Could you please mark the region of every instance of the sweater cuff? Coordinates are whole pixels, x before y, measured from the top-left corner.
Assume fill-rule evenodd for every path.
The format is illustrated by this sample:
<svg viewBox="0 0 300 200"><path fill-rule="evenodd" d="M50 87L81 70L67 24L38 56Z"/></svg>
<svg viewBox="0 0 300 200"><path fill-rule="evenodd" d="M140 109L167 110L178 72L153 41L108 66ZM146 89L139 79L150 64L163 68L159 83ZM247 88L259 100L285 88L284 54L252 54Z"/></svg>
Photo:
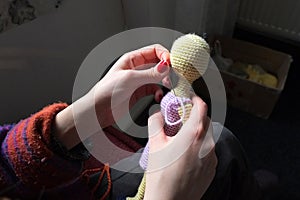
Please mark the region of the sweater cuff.
<svg viewBox="0 0 300 200"><path fill-rule="evenodd" d="M56 154L63 157L64 158L70 160L84 160L88 159L90 155L88 151L82 143L79 144L73 148L69 150L54 136L53 131L53 124L55 120L55 116L62 110L69 106L65 103L57 103L46 107L36 114L35 114L37 118L42 118L44 121L44 125L41 127L44 127L43 134L43 138L45 138L45 142L49 149L53 151Z"/></svg>
<svg viewBox="0 0 300 200"><path fill-rule="evenodd" d="M49 188L60 185L74 179L74 178L79 176L82 169L82 162L77 160L66 160L64 153L57 149L53 149L56 143L53 139L52 130L52 124L57 113L67 107L67 104L63 103L58 103L46 107L39 112L26 119L21 121L12 129L8 132L6 137L2 144L2 155L6 160L7 163L14 172L16 176L23 184L32 189L38 189L42 187Z"/></svg>
<svg viewBox="0 0 300 200"><path fill-rule="evenodd" d="M62 110L69 106L65 103L57 103L46 107L39 112L34 115L35 118L41 120L40 123L42 123L42 129L43 127L42 133L45 143L51 151L52 151L56 154L63 157L64 158L70 160L84 160L88 159L90 154L89 153L82 143L79 144L73 148L69 150L54 136L53 131L53 124L55 120L55 116Z"/></svg>

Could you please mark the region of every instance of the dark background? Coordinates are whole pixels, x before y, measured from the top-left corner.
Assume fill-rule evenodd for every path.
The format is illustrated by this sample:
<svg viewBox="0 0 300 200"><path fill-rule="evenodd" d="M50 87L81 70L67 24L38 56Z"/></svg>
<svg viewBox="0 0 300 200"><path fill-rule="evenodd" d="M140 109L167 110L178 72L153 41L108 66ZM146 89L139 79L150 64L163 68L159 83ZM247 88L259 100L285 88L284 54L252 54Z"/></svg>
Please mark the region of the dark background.
<svg viewBox="0 0 300 200"><path fill-rule="evenodd" d="M243 40L274 49L291 55L293 59L286 82L286 84L272 113L268 119L260 118L248 113L232 107L228 106L227 111L225 126L230 129L239 140L243 147L248 158L250 167L253 172L262 169L271 172L277 176L279 180L279 195L274 199L299 200L300 196L299 190L300 186L300 154L299 150L300 138L300 133L299 129L300 121L300 107L299 103L300 93L300 86L299 81L300 68L298 67L300 60L300 49L298 45L289 41L285 41L261 35L242 28L237 26L235 29L233 37L237 39ZM141 125L147 125L148 110L136 121ZM208 105L210 104L206 91L194 91L198 94L205 100ZM145 144L147 140L141 139L137 139L141 144ZM205 89L204 82L200 81L198 84Z"/></svg>
<svg viewBox="0 0 300 200"><path fill-rule="evenodd" d="M238 138L242 144L248 157L253 170L262 169L266 169L274 173L278 176L280 183L280 188L281 196L278 196L278 199L300 199L300 195L299 191L300 185L300 153L299 155L300 133L299 128L300 122L300 118L299 114L300 110L299 100L300 96L300 89L299 78L300 70L299 66L300 58L300 49L297 43L288 41L283 41L269 37L263 36L258 33L251 32L240 27L236 27L234 34L234 38L240 39L271 48L291 55L293 59L287 79L285 87L269 119L268 120L262 119L236 109L229 107L225 124Z"/></svg>
<svg viewBox="0 0 300 200"><path fill-rule="evenodd" d="M93 0L87 1L73 0L67 1L53 1L53 9L48 13L22 25L1 33L0 42L0 63L8 63L12 68L0 65L1 72L0 77L1 82L0 87L1 94L0 115L1 124L16 122L39 110L46 105L58 101L71 102L72 89L77 71L85 57L94 47L105 39L124 30L124 18L121 4L116 1L107 1ZM252 170L263 169L269 170L278 176L280 183L280 195L277 199L285 199L289 200L300 199L300 154L299 150L300 138L298 125L300 125L299 113L300 107L298 103L300 95L300 85L298 81L300 73L299 65L300 61L300 46L298 42L284 40L279 37L267 36L258 32L253 32L242 27L236 26L233 37L268 47L291 55L293 59L284 89L269 119L262 119L236 109L228 107L225 125L237 136L245 150ZM24 17L31 20L33 9L23 0L18 0L20 9L23 10L22 5L31 9L24 9L28 13L18 12L12 15L19 15L21 22ZM172 15L166 13L172 9L164 10L164 6L158 6L153 8L156 14L160 8L161 15L157 14L159 21L166 18L172 20ZM137 13L129 12L133 19L139 19L139 15L134 14L148 15L143 10L135 9ZM195 5L194 15L200 14ZM141 21L141 26L147 26L145 22ZM278 20L284 16L278 13ZM146 124L147 119L141 121ZM18 1L9 1L13 4Z"/></svg>

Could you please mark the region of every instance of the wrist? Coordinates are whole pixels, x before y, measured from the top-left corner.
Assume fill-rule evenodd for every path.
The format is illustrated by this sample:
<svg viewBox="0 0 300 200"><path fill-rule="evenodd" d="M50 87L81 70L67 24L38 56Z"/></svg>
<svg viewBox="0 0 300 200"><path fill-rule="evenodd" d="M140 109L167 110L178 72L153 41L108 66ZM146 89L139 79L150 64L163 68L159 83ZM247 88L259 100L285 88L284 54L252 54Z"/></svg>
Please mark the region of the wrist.
<svg viewBox="0 0 300 200"><path fill-rule="evenodd" d="M54 137L69 150L75 146L79 143L80 143L80 139L78 136L76 129L72 111L72 105L70 105L56 115L54 122L53 131L54 129Z"/></svg>

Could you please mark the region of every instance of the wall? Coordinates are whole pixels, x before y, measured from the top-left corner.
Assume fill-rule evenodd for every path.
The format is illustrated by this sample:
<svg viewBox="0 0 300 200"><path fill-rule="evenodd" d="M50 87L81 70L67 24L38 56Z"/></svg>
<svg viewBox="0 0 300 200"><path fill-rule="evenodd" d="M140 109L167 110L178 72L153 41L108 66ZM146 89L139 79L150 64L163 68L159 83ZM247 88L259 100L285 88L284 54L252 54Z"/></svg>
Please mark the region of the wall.
<svg viewBox="0 0 300 200"><path fill-rule="evenodd" d="M0 116L0 124L14 122L29 115L30 114L37 111L44 106L53 102L60 101L71 102L73 82L78 68L85 57L91 49L106 38L123 30L124 26L124 22L121 3L117 0L88 0L84 1L78 0L65 0L57 12L42 16L32 21L12 29L0 34L0 89L1 93Z"/></svg>
<svg viewBox="0 0 300 200"><path fill-rule="evenodd" d="M287 0L283 1L279 0L245 0L241 2L238 18L238 24L242 26L268 36L300 42L300 25L299 21L300 15L300 0Z"/></svg>
<svg viewBox="0 0 300 200"><path fill-rule="evenodd" d="M181 32L186 33L192 32L200 34L206 33L210 35L219 34L230 36L232 35L234 27L237 17L240 0L164 0L122 0L124 7L125 18L127 27L132 28L146 26L156 26L174 29Z"/></svg>

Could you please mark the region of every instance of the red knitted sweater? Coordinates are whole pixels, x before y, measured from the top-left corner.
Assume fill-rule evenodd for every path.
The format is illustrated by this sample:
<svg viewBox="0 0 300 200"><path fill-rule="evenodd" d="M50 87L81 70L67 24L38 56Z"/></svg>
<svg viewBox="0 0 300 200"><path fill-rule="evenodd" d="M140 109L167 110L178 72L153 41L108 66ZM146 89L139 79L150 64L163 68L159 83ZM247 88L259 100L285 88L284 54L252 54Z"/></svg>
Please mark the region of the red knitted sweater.
<svg viewBox="0 0 300 200"><path fill-rule="evenodd" d="M89 185L89 177L90 173L101 172L108 174L99 178L109 179L109 168L89 157L87 152L83 147L79 147L81 150L76 153L68 152L63 151L58 143L52 134L52 124L56 114L68 105L64 103L57 103L44 108L39 112L25 119L14 125L7 125L0 128L0 142L1 146L0 165L0 196L16 197L22 199L92 199L95 188ZM130 151L137 151L141 146L126 135L111 127L105 130L108 137L116 144ZM105 195L109 194L110 185L108 184Z"/></svg>

